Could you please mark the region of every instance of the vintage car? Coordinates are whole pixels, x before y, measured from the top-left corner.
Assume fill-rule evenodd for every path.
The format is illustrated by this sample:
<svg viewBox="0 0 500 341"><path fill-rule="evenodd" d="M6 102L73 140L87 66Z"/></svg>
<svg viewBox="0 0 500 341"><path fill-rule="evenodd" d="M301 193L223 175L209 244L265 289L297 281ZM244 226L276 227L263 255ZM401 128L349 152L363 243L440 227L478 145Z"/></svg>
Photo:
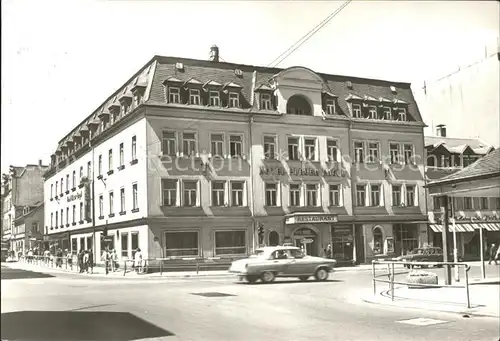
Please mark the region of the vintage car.
<svg viewBox="0 0 500 341"><path fill-rule="evenodd" d="M248 258L235 261L230 266L229 272L238 275L240 280L245 279L250 283L254 283L260 279L262 282L267 283L274 281L276 277L297 277L302 281L306 281L310 276L314 276L317 281L323 281L327 280L336 263L336 260L310 256L305 255L300 248L292 246L276 246L272 247L263 247L256 250L255 253Z"/></svg>
<svg viewBox="0 0 500 341"><path fill-rule="evenodd" d="M399 261L408 262L409 264L404 266L408 268L412 268L417 265L411 265L411 262L444 262L444 257L443 250L439 247L424 247L422 248L416 248L406 255L395 258ZM453 254L448 255L448 262L453 262ZM461 262L464 260L459 256L457 261ZM437 267L442 267L442 265L437 265ZM428 267L424 265L419 267Z"/></svg>

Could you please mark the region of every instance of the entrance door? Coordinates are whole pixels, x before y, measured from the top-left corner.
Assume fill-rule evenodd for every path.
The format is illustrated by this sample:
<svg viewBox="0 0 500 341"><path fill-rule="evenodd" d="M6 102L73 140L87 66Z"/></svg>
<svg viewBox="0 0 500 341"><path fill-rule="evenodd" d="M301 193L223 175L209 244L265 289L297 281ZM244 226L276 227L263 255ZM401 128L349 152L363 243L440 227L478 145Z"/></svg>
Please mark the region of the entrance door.
<svg viewBox="0 0 500 341"><path fill-rule="evenodd" d="M308 256L318 256L318 246L317 237L316 233L312 230L308 228L302 228L295 231L294 236L294 245L298 247L304 247L304 250ZM303 243L302 240L308 239L313 241L309 243Z"/></svg>

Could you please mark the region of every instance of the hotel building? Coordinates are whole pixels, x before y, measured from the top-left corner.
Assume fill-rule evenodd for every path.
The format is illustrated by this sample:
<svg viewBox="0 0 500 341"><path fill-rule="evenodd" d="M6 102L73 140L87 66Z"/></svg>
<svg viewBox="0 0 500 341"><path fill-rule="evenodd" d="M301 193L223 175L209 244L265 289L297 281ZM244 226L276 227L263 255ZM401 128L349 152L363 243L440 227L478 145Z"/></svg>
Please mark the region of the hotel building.
<svg viewBox="0 0 500 341"><path fill-rule="evenodd" d="M362 263L378 257L391 257L428 242L424 174L424 124L408 83L402 83L317 73L305 67L279 69L219 62L217 47L212 47L212 57L208 61L173 57L155 56L59 142L51 161L51 168L45 175L45 223L48 239L59 241L73 250L94 248L98 256L106 246L115 248L120 257L131 257L138 246L149 260L161 257L242 257L259 245L258 230L263 229L263 243L267 245L290 243L303 246L308 254L321 256L328 244L333 244L334 257L340 261Z"/></svg>
<svg viewBox="0 0 500 341"><path fill-rule="evenodd" d="M500 194L497 190L497 197L473 197L468 195L449 197L449 211L456 224L450 224L451 229L455 226L457 234L457 254L467 260L475 260L480 258L480 235L479 228L483 228L486 246L500 239ZM494 147L478 138L455 138L447 137L445 125L437 125L436 136L425 136L425 145L427 157L426 171L427 181L434 181L457 172L462 169L474 163L479 159L493 151ZM430 232L429 239L434 246L442 246L442 232L443 226L440 202L438 197L427 196L427 203ZM448 241L454 241L451 236Z"/></svg>

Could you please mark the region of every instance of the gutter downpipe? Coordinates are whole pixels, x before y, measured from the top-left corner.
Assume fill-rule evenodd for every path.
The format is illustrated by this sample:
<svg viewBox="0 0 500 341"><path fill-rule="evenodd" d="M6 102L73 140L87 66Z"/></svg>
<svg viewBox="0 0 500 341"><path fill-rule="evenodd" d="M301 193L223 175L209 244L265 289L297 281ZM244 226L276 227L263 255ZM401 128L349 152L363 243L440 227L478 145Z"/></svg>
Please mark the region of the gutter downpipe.
<svg viewBox="0 0 500 341"><path fill-rule="evenodd" d="M254 118L252 114L251 114L249 118L249 137L250 143L249 142L250 165L250 174L251 186L252 214L252 226L253 224L252 233L252 255L255 251L255 237L256 233L255 208L255 202L254 189L255 191L254 182L254 169L253 158L252 145L253 147L252 141L253 137L252 132L252 125L254 121Z"/></svg>
<svg viewBox="0 0 500 341"><path fill-rule="evenodd" d="M95 197L95 173L94 166L95 168L94 158L95 150L93 146L91 141L89 141L89 147L91 148L92 154L92 170L91 191L91 204L92 216L93 240L93 253L94 257L93 261L95 265L97 260L96 249L96 234L95 213L94 201Z"/></svg>
<svg viewBox="0 0 500 341"><path fill-rule="evenodd" d="M356 197L355 184L355 176L354 171L355 173L355 167L356 163L351 158L353 154L353 144L351 130L352 132L352 122L350 119L347 134L348 132L348 147L349 155L350 171L350 175L351 185L350 183L351 191L351 204L352 214L355 218L354 210ZM357 225L353 221L353 252L355 252L356 248L354 245L356 245L356 236L355 234L356 230L355 226ZM357 264L359 260L358 260L355 254L353 254L353 259ZM332 234L332 256L333 254L333 240L334 236ZM362 250L365 257L366 261L366 250ZM365 249L365 244L363 241L363 248ZM364 235L364 230L363 233Z"/></svg>

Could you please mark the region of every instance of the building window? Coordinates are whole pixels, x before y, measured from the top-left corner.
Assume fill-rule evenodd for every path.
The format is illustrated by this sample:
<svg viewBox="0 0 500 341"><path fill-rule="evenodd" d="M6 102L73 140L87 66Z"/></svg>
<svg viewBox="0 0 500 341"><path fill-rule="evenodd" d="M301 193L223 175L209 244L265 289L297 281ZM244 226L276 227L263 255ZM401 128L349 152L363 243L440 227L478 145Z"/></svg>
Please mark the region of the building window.
<svg viewBox="0 0 500 341"><path fill-rule="evenodd" d="M231 181L231 206L244 206L243 199L244 182L238 181Z"/></svg>
<svg viewBox="0 0 500 341"><path fill-rule="evenodd" d="M133 201L133 210L137 210L138 208L138 190L137 183L136 183L132 185Z"/></svg>
<svg viewBox="0 0 500 341"><path fill-rule="evenodd" d="M304 146L305 152L305 156L307 160L316 160L316 139L312 138L306 138L305 141Z"/></svg>
<svg viewBox="0 0 500 341"><path fill-rule="evenodd" d="M67 191L69 190L70 176L68 173L66 176L66 191Z"/></svg>
<svg viewBox="0 0 500 341"><path fill-rule="evenodd" d="M197 205L197 181L184 181L183 184L183 200L184 206L193 207Z"/></svg>
<svg viewBox="0 0 500 341"><path fill-rule="evenodd" d="M480 208L481 210L485 210L489 208L488 202L488 198L486 197L481 197L480 200Z"/></svg>
<svg viewBox="0 0 500 341"><path fill-rule="evenodd" d="M392 188L392 206L401 206L401 198L402 200L401 191L401 186L399 185L393 185Z"/></svg>
<svg viewBox="0 0 500 341"><path fill-rule="evenodd" d="M317 201L318 193L318 186L315 184L306 184L306 206L311 207L316 207L318 204L318 199Z"/></svg>
<svg viewBox="0 0 500 341"><path fill-rule="evenodd" d="M407 117L406 110L405 108L400 108L398 111L399 122L400 121L407 121Z"/></svg>
<svg viewBox="0 0 500 341"><path fill-rule="evenodd" d="M404 144L403 148L404 152L404 161L406 165L414 164L413 155L413 145L409 144Z"/></svg>
<svg viewBox="0 0 500 341"><path fill-rule="evenodd" d="M109 149L108 164L108 170L111 171L113 170L113 150L111 149Z"/></svg>
<svg viewBox="0 0 500 341"><path fill-rule="evenodd" d="M335 113L335 101L333 99L330 99L326 100L326 113L329 115L334 115Z"/></svg>
<svg viewBox="0 0 500 341"><path fill-rule="evenodd" d="M53 222L54 224L54 213L51 213L51 221L50 219L51 223L50 227L51 226L52 229L54 225Z"/></svg>
<svg viewBox="0 0 500 341"><path fill-rule="evenodd" d="M410 206L411 207L415 206L415 187L413 186L406 186L406 206Z"/></svg>
<svg viewBox="0 0 500 341"><path fill-rule="evenodd" d="M165 256L169 257L188 256L196 256L199 254L198 247L198 231L193 231L191 232L165 232Z"/></svg>
<svg viewBox="0 0 500 341"><path fill-rule="evenodd" d="M275 183L266 183L265 186L265 200L266 206L277 206L277 184Z"/></svg>
<svg viewBox="0 0 500 341"><path fill-rule="evenodd" d="M100 195L99 198L99 217L103 217L104 215L104 206L103 195Z"/></svg>
<svg viewBox="0 0 500 341"><path fill-rule="evenodd" d="M61 225L62 228L64 224L64 212L62 208L60 211Z"/></svg>
<svg viewBox="0 0 500 341"><path fill-rule="evenodd" d="M373 253L376 254L382 254L383 252L383 236L381 231L380 228L376 227L373 231L373 242L374 246L373 247Z"/></svg>
<svg viewBox="0 0 500 341"><path fill-rule="evenodd" d="M136 152L136 145L137 147L136 140L136 136L133 136L132 139L131 152L132 156L132 160L136 160L137 157Z"/></svg>
<svg viewBox="0 0 500 341"><path fill-rule="evenodd" d="M300 206L300 184L290 184L289 187L289 194L290 206L295 207L296 207Z"/></svg>
<svg viewBox="0 0 500 341"><path fill-rule="evenodd" d="M435 196L433 198L432 196L433 202L433 209L435 210L439 210L441 206L440 199L439 197ZM464 198L464 204L465 208L467 206L466 202L467 202L466 198Z"/></svg>
<svg viewBox="0 0 500 341"><path fill-rule="evenodd" d="M260 95L260 109L265 110L272 110L272 103L271 96L272 95L263 93L261 94Z"/></svg>
<svg viewBox="0 0 500 341"><path fill-rule="evenodd" d="M288 154L289 160L299 160L299 138L297 137L288 137Z"/></svg>
<svg viewBox="0 0 500 341"><path fill-rule="evenodd" d="M84 206L82 202L80 204L80 221L83 221L84 219Z"/></svg>
<svg viewBox="0 0 500 341"><path fill-rule="evenodd" d="M336 184L334 185L330 184L332 185L329 185L329 206L336 207L337 207L341 206L340 199L340 191L341 185Z"/></svg>
<svg viewBox="0 0 500 341"><path fill-rule="evenodd" d="M62 176L61 180L60 193L62 195L64 191L63 189L64 185L64 179Z"/></svg>
<svg viewBox="0 0 500 341"><path fill-rule="evenodd" d="M369 118L372 119L376 119L378 118L377 113L377 108L374 106L369 106L368 109Z"/></svg>
<svg viewBox="0 0 500 341"><path fill-rule="evenodd" d="M99 155L98 160L98 175L102 175L102 155L103 154Z"/></svg>
<svg viewBox="0 0 500 341"><path fill-rule="evenodd" d="M231 157L241 157L242 155L242 136L240 135L230 135L229 140L230 138L230 153Z"/></svg>
<svg viewBox="0 0 500 341"><path fill-rule="evenodd" d="M500 209L500 198L495 198L496 204L496 209Z"/></svg>
<svg viewBox="0 0 500 341"><path fill-rule="evenodd" d="M119 165L122 166L124 165L124 144L122 143L120 143L119 148L119 163L120 161Z"/></svg>
<svg viewBox="0 0 500 341"><path fill-rule="evenodd" d="M126 211L125 204L125 188L121 188L120 191L120 206L121 208L120 213L124 213Z"/></svg>
<svg viewBox="0 0 500 341"><path fill-rule="evenodd" d="M338 149L337 142L336 140L328 139L327 142L327 152L328 160L331 161L338 161Z"/></svg>
<svg viewBox="0 0 500 341"><path fill-rule="evenodd" d="M464 209L467 210L472 210L473 208L473 202L471 197L464 197ZM434 197L435 199L439 199L438 197Z"/></svg>
<svg viewBox="0 0 500 341"><path fill-rule="evenodd" d="M366 206L366 186L364 185L357 185L356 188L356 205L362 207L362 206Z"/></svg>
<svg viewBox="0 0 500 341"><path fill-rule="evenodd" d="M369 142L368 145L368 152L367 163L376 163L379 159L379 143L377 142Z"/></svg>
<svg viewBox="0 0 500 341"><path fill-rule="evenodd" d="M219 91L210 91L209 94L209 105L212 106L220 106L220 96Z"/></svg>
<svg viewBox="0 0 500 341"><path fill-rule="evenodd" d="M276 158L276 137L274 136L266 135L268 136L264 136L264 153L265 159L271 159L271 160Z"/></svg>
<svg viewBox="0 0 500 341"><path fill-rule="evenodd" d="M60 182L56 181L55 188L55 193L56 191L55 195L57 196L58 186L59 188L59 183Z"/></svg>
<svg viewBox="0 0 500 341"><path fill-rule="evenodd" d="M196 89L190 89L189 92L189 104L194 105L200 105L201 103L201 101L200 90Z"/></svg>
<svg viewBox="0 0 500 341"><path fill-rule="evenodd" d="M76 205L73 205L72 210L72 223L75 224L76 224Z"/></svg>
<svg viewBox="0 0 500 341"><path fill-rule="evenodd" d="M58 223L58 213L56 210L55 215L55 228L58 228L59 224Z"/></svg>
<svg viewBox="0 0 500 341"><path fill-rule="evenodd" d="M391 109L388 107L384 107L383 110L383 119L386 120L392 120L392 118Z"/></svg>
<svg viewBox="0 0 500 341"><path fill-rule="evenodd" d="M34 232L39 232L39 226L38 222L33 222L32 225L32 229L30 229Z"/></svg>
<svg viewBox="0 0 500 341"><path fill-rule="evenodd" d="M354 144L355 158L355 162L358 163L363 163L364 161L364 142L355 142Z"/></svg>
<svg viewBox="0 0 500 341"><path fill-rule="evenodd" d="M110 191L109 194L109 211L110 215L114 214L114 195L113 191Z"/></svg>
<svg viewBox="0 0 500 341"><path fill-rule="evenodd" d="M300 115L312 115L312 110L311 105L307 98L301 95L293 95L288 99L287 104L287 114Z"/></svg>
<svg viewBox="0 0 500 341"><path fill-rule="evenodd" d="M230 92L229 95L229 102L228 100L229 107L234 108L239 108L239 95L238 93Z"/></svg>
<svg viewBox="0 0 500 341"><path fill-rule="evenodd" d="M81 180L84 176L84 169L82 165L80 168L79 176L80 182Z"/></svg>
<svg viewBox="0 0 500 341"><path fill-rule="evenodd" d="M190 157L195 156L196 152L196 134L194 133L188 133L184 132L182 135L183 139L183 151L184 155Z"/></svg>
<svg viewBox="0 0 500 341"><path fill-rule="evenodd" d="M212 156L221 156L221 158L224 154L223 146L224 144L224 135L219 133L215 134L211 134L211 152Z"/></svg>
<svg viewBox="0 0 500 341"><path fill-rule="evenodd" d="M121 236L121 256L124 257L128 257L129 253L127 252L129 251L128 246L128 237L129 233L122 233Z"/></svg>
<svg viewBox="0 0 500 341"><path fill-rule="evenodd" d="M72 177L72 187L75 188L76 186L76 170L73 170Z"/></svg>
<svg viewBox="0 0 500 341"><path fill-rule="evenodd" d="M50 197L51 198L53 198L53 194L54 184L51 184Z"/></svg>
<svg viewBox="0 0 500 341"><path fill-rule="evenodd" d="M87 176L90 180L90 178L92 175L92 166L91 161L88 161L87 166Z"/></svg>
<svg viewBox="0 0 500 341"><path fill-rule="evenodd" d="M242 230L243 231L215 231L215 255L229 255L246 254L246 231Z"/></svg>
<svg viewBox="0 0 500 341"><path fill-rule="evenodd" d="M168 99L169 103L175 103L179 104L180 102L180 89L176 87L169 87L168 90Z"/></svg>
<svg viewBox="0 0 500 341"><path fill-rule="evenodd" d="M380 206L381 202L380 203L380 198L381 194L380 185L370 185L371 199L371 206Z"/></svg>
<svg viewBox="0 0 500 341"><path fill-rule="evenodd" d="M394 143L390 143L390 160L391 164L398 164L399 162L400 157L398 156L400 155L399 148L399 144Z"/></svg>
<svg viewBox="0 0 500 341"><path fill-rule="evenodd" d="M177 151L176 144L176 137L175 132L168 132L164 131L162 134L162 154L166 156L175 156Z"/></svg>
<svg viewBox="0 0 500 341"><path fill-rule="evenodd" d="M163 198L162 203L163 201L163 206L177 206L177 186L178 180L168 179L162 179L162 186Z"/></svg>
<svg viewBox="0 0 500 341"><path fill-rule="evenodd" d="M362 116L361 105L359 104L352 104L353 116L353 117L357 118L361 118Z"/></svg>
<svg viewBox="0 0 500 341"><path fill-rule="evenodd" d="M221 181L215 181L213 182L212 183L212 206L224 206L225 204L225 182Z"/></svg>

